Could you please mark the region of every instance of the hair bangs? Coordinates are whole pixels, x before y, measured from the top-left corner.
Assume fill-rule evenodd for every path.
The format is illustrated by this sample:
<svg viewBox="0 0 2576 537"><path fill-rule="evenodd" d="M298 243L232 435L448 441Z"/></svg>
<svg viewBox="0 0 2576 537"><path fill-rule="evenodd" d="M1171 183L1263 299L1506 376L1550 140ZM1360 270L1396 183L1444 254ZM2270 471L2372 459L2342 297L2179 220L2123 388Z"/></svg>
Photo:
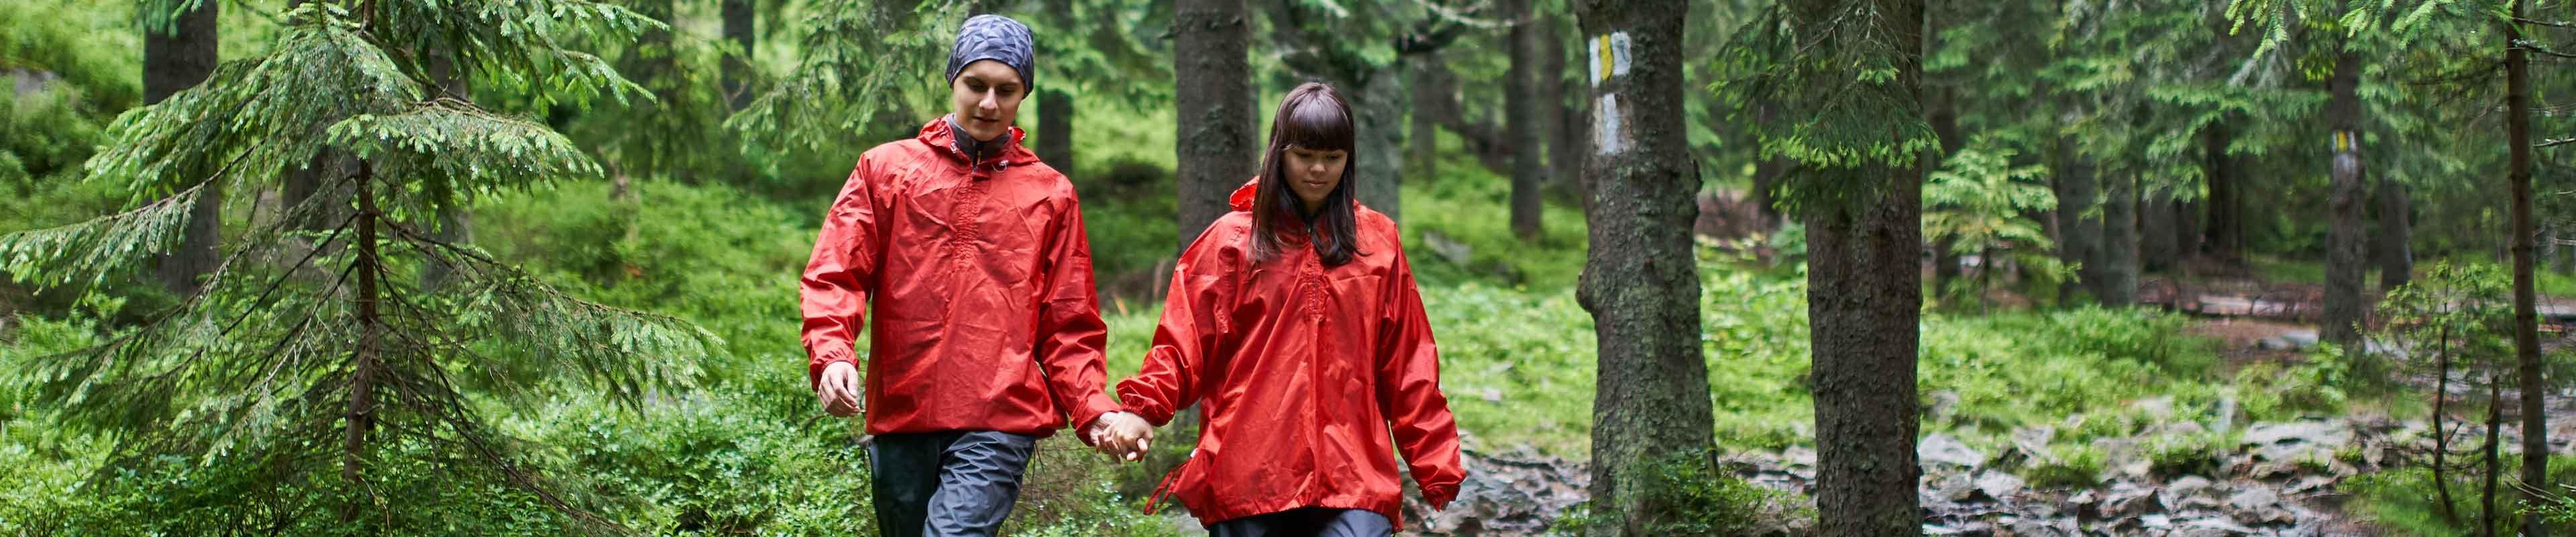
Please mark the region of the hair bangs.
<svg viewBox="0 0 2576 537"><path fill-rule="evenodd" d="M1352 151L1356 147L1355 126L1346 106L1328 93L1319 90L1293 93L1276 118L1278 135L1285 146L1317 151Z"/></svg>

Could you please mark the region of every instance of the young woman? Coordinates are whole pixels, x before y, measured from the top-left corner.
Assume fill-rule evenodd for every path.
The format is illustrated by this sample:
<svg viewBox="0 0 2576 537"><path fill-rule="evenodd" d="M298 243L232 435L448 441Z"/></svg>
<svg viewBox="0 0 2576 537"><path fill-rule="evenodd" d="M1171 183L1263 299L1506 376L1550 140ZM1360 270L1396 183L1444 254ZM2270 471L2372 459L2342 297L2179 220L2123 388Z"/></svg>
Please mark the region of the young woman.
<svg viewBox="0 0 2576 537"><path fill-rule="evenodd" d="M1182 254L1152 346L1139 374L1118 384L1123 407L1159 427L1191 404L1203 404L1205 420L1194 455L1165 484L1215 536L1384 536L1399 528L1402 488L1394 454L1399 447L1425 499L1438 509L1454 498L1463 475L1454 420L1440 391L1435 347L1394 222L1354 200L1354 120L1346 103L1331 86L1309 83L1292 90L1278 107L1260 174L1232 195L1233 212L1217 220Z"/></svg>

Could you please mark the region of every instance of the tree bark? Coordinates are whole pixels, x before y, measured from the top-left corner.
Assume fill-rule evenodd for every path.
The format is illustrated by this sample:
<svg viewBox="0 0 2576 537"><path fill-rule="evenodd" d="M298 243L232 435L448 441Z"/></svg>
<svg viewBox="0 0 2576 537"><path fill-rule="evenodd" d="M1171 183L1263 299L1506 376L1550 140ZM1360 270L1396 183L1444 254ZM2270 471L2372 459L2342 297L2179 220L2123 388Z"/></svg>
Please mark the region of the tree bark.
<svg viewBox="0 0 2576 537"><path fill-rule="evenodd" d="M2160 190L2142 194L2137 221L2137 230L2139 234L2137 264L2139 272L2166 272L2175 267L2180 256L2180 245L2176 242L2177 234L2173 232L2179 204L2169 193Z"/></svg>
<svg viewBox="0 0 2576 537"><path fill-rule="evenodd" d="M2058 240L2061 260L2078 266L2075 280L2066 282L2061 286L2060 301L2064 303L2081 289L2092 290L2099 298L2092 282L2106 278L2101 266L2094 260L2104 234L2100 215L2088 215L2095 207L2097 197L2094 166L2076 154L2073 147L2062 147L2059 160L2058 185L2058 218L2063 235Z"/></svg>
<svg viewBox="0 0 2576 537"><path fill-rule="evenodd" d="M378 310L379 280L382 264L377 239L377 228L381 215L374 200L371 168L363 161L358 164L355 198L360 205L357 221L357 242L353 245L356 283L355 305L358 333L344 418L341 476L353 490L365 490L366 486L363 470L368 439L375 421L375 388L379 366L379 345L382 333L381 320ZM362 507L354 498L342 511L343 521L358 520Z"/></svg>
<svg viewBox="0 0 2576 537"><path fill-rule="evenodd" d="M2542 401L2546 395L2541 354L2537 334L2533 244L2536 235L2533 222L2532 156L2529 60L2519 21L2525 14L2529 0L2514 0L2512 19L2506 22L2508 91L2507 95L2511 232L2508 238L2514 280L2512 329L2516 356L2522 438L2521 485L2526 501L2540 505L2554 489L2548 484L2547 463L2551 450L2547 441L2546 411ZM2535 511L2523 514L2523 535L2534 537L2548 536L2545 518Z"/></svg>
<svg viewBox="0 0 2576 537"><path fill-rule="evenodd" d="M1416 178L1427 182L1434 179L1438 168L1437 134L1441 107L1450 101L1440 94L1450 89L1446 69L1436 52L1411 56L1409 97L1412 109L1408 113L1410 124L1409 138L1412 164Z"/></svg>
<svg viewBox="0 0 2576 537"><path fill-rule="evenodd" d="M1576 110L1568 107L1569 85L1566 80L1567 69L1561 15L1550 13L1537 16L1533 23L1539 26L1535 42L1538 68L1532 81L1539 89L1537 112L1541 118L1537 128L1545 133L1546 142L1545 173L1545 188L1553 192L1552 198L1568 202L1581 197L1583 192L1579 178L1583 169L1582 152L1570 127L1582 124L1586 118Z"/></svg>
<svg viewBox="0 0 2576 537"><path fill-rule="evenodd" d="M198 0L194 7L172 17L170 28L146 28L144 58L145 104L155 104L208 78L219 62L218 0ZM157 258L155 275L166 288L183 296L203 290L200 278L212 272L221 259L219 251L222 192L221 183L208 184L192 207L180 242L172 251Z"/></svg>
<svg viewBox="0 0 2576 537"><path fill-rule="evenodd" d="M1616 35L1628 40L1627 56L1631 70L1605 77L1591 72L1588 98L1595 103L1590 123L1599 127L1584 172L1596 205L1588 217L1590 244L1578 290L1579 301L1597 322L1598 374L1594 413L1591 495L1600 518L1586 532L1595 537L1653 535L1652 522L1673 517L1678 506L1645 502L1642 487L1648 463L1700 454L1713 442L1713 414L1700 340L1699 282L1691 235L1699 180L1685 139L1686 127L1683 110L1683 21L1690 4L1682 0L1577 1L1582 38L1598 41Z"/></svg>
<svg viewBox="0 0 2576 537"><path fill-rule="evenodd" d="M720 14L722 21L722 37L740 51L740 56L728 55L722 64L721 87L730 110L740 110L748 104L752 96L747 84L751 74L751 63L757 40L755 25L756 7L753 0L720 0Z"/></svg>
<svg viewBox="0 0 2576 537"><path fill-rule="evenodd" d="M439 240L454 244L470 244L472 237L471 193L459 191L451 202L437 207L434 234ZM455 66L451 52L440 50L427 51L430 61L430 75L438 85L438 89L445 97L471 102L473 98L470 80ZM422 289L427 292L435 292L445 286L451 279L453 266L433 261L425 264L422 276Z"/></svg>
<svg viewBox="0 0 2576 537"><path fill-rule="evenodd" d="M2223 120L2212 124L2203 131L2204 175L2209 191L2207 200L2205 234L2208 251L2219 259L2236 260L2241 251L2241 214L2234 158L2227 154L2227 147L2232 144L2232 134Z"/></svg>
<svg viewBox="0 0 2576 537"><path fill-rule="evenodd" d="M1815 491L1819 520L1816 535L1827 537L1920 535L1922 514L1917 490L1920 474L1915 442L1920 428L1917 366L1922 278L1918 277L1921 248L1921 189L1925 171L1939 156L1925 153L1906 168L1868 161L1851 166L1808 169L1810 184L1846 186L1878 197L1801 210L1809 240L1809 317L1818 464ZM1923 0L1878 0L1864 6L1847 6L1848 0L1802 0L1792 3L1788 15L1792 27L1821 29L1878 39L1894 48L1883 58L1893 70L1898 98L1916 101L1885 104L1893 110L1916 110L1923 95L1921 60L1926 9ZM1841 130L1880 129L1925 118L1900 116L1871 118L1867 125L1823 125L1819 128ZM1845 16L1845 9L1860 9L1868 16Z"/></svg>
<svg viewBox="0 0 2576 537"><path fill-rule="evenodd" d="M1073 97L1063 89L1050 87L1038 91L1038 110L1036 144L1036 152L1041 160L1070 176L1076 168L1074 157L1071 131L1076 112Z"/></svg>
<svg viewBox="0 0 2576 537"><path fill-rule="evenodd" d="M1175 106L1178 128L1176 187L1179 204L1177 248L1186 248L1208 225L1228 211L1227 199L1233 189L1251 177L1260 148L1253 132L1256 124L1248 58L1250 29L1243 0L1179 0L1172 24L1175 49L1194 52L1180 55L1175 64Z"/></svg>
<svg viewBox="0 0 2576 537"><path fill-rule="evenodd" d="M2101 266L2094 290L2098 304L2113 307L2125 307L2135 304L2139 268L2138 189L2137 171L2123 171L2102 175L2104 188L2101 227L2101 242L2095 250L2095 263Z"/></svg>
<svg viewBox="0 0 2576 537"><path fill-rule="evenodd" d="M2366 238L2362 229L2366 178L2361 149L2361 107L2357 93L2360 60L2357 52L2347 48L2337 53L2329 85L2330 96L2327 111L2334 143L2328 200L2329 218L2321 332L2324 339L2351 352L2358 352L2361 341L2360 326L2366 313L2364 275L2367 263L2363 256ZM2342 12L2342 2L2338 2L2338 12Z"/></svg>
<svg viewBox="0 0 2576 537"><path fill-rule="evenodd" d="M1781 213L1774 202L1773 190L1794 163L1788 157L1775 157L1757 160L1748 197L1755 206L1759 215L1765 220L1762 229L1773 229L1784 222ZM1778 121L1779 107L1776 103L1762 102L1756 104L1755 119L1766 130L1771 123Z"/></svg>
<svg viewBox="0 0 2576 537"><path fill-rule="evenodd" d="M1958 127L1958 114L1951 95L1941 89L1926 89L1924 98L1927 120L1939 139L1942 158L1924 166L1927 174L1964 146L1965 140ZM1961 276L1961 256L1954 251L1952 241L1945 239L1932 244L1934 265L1932 289L1936 295L1946 296L1955 280ZM1927 40L1933 39L1933 35L1926 35ZM1935 34L1935 30L1926 34Z"/></svg>
<svg viewBox="0 0 2576 537"><path fill-rule="evenodd" d="M1516 235L1524 241L1535 241L1542 232L1543 191L1546 172L1542 156L1549 117L1541 116L1538 89L1541 85L1538 47L1555 45L1536 42L1540 31L1533 27L1538 22L1531 21L1513 25L1506 36L1510 63L1503 88L1512 159L1510 202L1510 224ZM1513 19L1529 19L1531 0L1507 0L1506 15Z"/></svg>
<svg viewBox="0 0 2576 537"><path fill-rule="evenodd" d="M2392 177L2381 177L2376 192L2379 232L2375 239L2374 257L2381 272L2380 285L2383 290L2391 290L2404 285L2411 279L2412 264L2411 237L2411 209L2404 185Z"/></svg>
<svg viewBox="0 0 2576 537"><path fill-rule="evenodd" d="M1345 97L1357 101L1351 104L1358 119L1357 142L1361 149L1352 156L1352 165L1357 167L1358 188L1353 192L1361 203L1397 222L1402 222L1400 187L1403 176L1402 154L1391 148L1402 147L1403 140L1400 122L1404 116L1405 91L1398 71L1388 69L1367 73L1362 79L1342 87Z"/></svg>
<svg viewBox="0 0 2576 537"><path fill-rule="evenodd" d="M2178 201L2172 205L2173 213L2170 217L2173 226L2170 230L2176 245L2175 258L2173 268L2178 270L2184 267L2185 262L2204 252L2203 232L2201 224L2201 212L2206 203L2206 198L2187 201Z"/></svg>

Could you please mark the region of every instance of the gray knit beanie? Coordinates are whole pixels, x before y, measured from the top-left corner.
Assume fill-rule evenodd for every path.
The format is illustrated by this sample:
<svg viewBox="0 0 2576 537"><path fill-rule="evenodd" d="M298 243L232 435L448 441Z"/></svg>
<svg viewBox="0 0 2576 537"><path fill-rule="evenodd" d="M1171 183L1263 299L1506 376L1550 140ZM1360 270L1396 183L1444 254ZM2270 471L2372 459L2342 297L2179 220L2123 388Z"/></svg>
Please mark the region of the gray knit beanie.
<svg viewBox="0 0 2576 537"><path fill-rule="evenodd" d="M995 60L1007 65L1017 71L1024 87L1033 88L1034 38L1029 28L1021 23L1008 17L990 14L974 16L965 21L957 36L946 67L946 79L953 83L966 65L982 60Z"/></svg>

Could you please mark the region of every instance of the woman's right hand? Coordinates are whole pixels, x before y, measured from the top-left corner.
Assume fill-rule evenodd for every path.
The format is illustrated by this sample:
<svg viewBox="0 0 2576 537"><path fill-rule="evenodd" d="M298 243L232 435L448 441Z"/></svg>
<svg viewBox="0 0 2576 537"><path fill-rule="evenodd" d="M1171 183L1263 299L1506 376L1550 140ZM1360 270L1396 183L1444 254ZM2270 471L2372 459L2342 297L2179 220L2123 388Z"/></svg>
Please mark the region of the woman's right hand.
<svg viewBox="0 0 2576 537"><path fill-rule="evenodd" d="M819 378L816 388L817 398L828 414L837 417L849 417L859 414L863 409L858 373L853 362L837 361L828 365Z"/></svg>

